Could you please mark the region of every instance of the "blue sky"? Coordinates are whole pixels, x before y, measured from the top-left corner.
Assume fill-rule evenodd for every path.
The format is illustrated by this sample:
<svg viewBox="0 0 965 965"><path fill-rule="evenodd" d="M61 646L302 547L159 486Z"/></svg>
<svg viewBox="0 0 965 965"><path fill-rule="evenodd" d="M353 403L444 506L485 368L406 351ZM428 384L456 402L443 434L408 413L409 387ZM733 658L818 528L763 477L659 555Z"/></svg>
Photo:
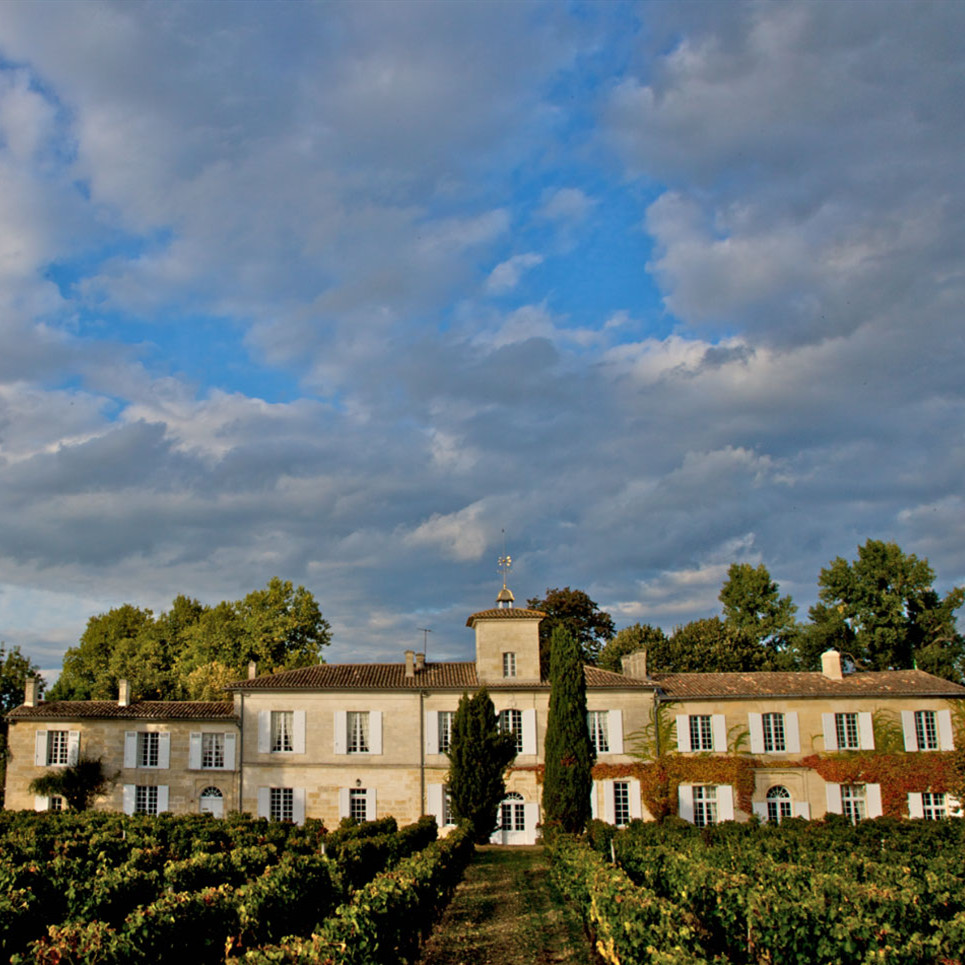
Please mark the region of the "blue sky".
<svg viewBox="0 0 965 965"><path fill-rule="evenodd" d="M763 562L805 614L821 567L870 538L891 539L932 562L941 590L965 580L963 401L963 7L950 3L221 3L7 3L0 13L0 637L53 673L91 615L126 601L161 610L180 592L208 602L238 598L276 575L310 587L336 632L330 659L394 659L431 625L435 657L468 658L467 614L492 603L504 530L518 599L564 584L584 588L623 625L639 621L672 626L720 611L717 595L731 561Z"/></svg>

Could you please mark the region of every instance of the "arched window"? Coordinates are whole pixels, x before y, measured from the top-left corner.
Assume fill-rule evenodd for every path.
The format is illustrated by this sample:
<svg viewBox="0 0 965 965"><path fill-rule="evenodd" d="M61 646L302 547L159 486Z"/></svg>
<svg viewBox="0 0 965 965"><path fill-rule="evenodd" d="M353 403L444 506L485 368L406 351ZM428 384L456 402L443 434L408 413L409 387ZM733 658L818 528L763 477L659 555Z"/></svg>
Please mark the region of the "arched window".
<svg viewBox="0 0 965 965"><path fill-rule="evenodd" d="M521 794L511 791L504 799L500 808L500 830L505 831L525 831L525 815L524 800Z"/></svg>
<svg viewBox="0 0 965 965"><path fill-rule="evenodd" d="M767 809L767 820L778 824L783 818L791 816L791 795L785 786L774 786L768 790L766 797Z"/></svg>
<svg viewBox="0 0 965 965"><path fill-rule="evenodd" d="M201 791L200 798L200 809L202 813L209 813L216 817L222 817L224 808L223 795L222 791L218 788L214 786L208 786Z"/></svg>

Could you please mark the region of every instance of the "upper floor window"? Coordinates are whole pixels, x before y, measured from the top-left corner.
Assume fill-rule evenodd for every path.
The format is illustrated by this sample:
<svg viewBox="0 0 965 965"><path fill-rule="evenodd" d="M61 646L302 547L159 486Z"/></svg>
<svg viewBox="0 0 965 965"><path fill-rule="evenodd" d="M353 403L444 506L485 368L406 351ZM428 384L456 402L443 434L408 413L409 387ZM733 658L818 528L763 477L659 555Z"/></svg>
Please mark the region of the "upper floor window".
<svg viewBox="0 0 965 965"><path fill-rule="evenodd" d="M835 731L838 750L858 750L861 746L858 719L858 713L854 712L838 713L834 714Z"/></svg>
<svg viewBox="0 0 965 965"><path fill-rule="evenodd" d="M689 719L690 741L690 750L695 751L710 751L714 750L713 739L713 732L711 720L711 715L690 715Z"/></svg>
<svg viewBox="0 0 965 965"><path fill-rule="evenodd" d="M854 823L864 819L867 815L866 790L865 785L842 785L840 789L842 806L842 813Z"/></svg>
<svg viewBox="0 0 965 965"><path fill-rule="evenodd" d="M914 711L914 725L918 750L939 750L939 739L936 712L932 710Z"/></svg>
<svg viewBox="0 0 965 965"><path fill-rule="evenodd" d="M269 819L280 821L294 821L294 792L292 787L271 787L269 795Z"/></svg>
<svg viewBox="0 0 965 965"><path fill-rule="evenodd" d="M453 711L438 711L438 749L439 753L446 753L449 749L451 745L452 733L452 727L455 714Z"/></svg>
<svg viewBox="0 0 965 965"><path fill-rule="evenodd" d="M69 731L47 731L47 746L46 761L47 765L64 765L68 764L68 749Z"/></svg>
<svg viewBox="0 0 965 965"><path fill-rule="evenodd" d="M160 735L156 732L139 732L137 738L137 767L155 768L159 766L159 755ZM156 811L138 812L136 813L156 813Z"/></svg>
<svg viewBox="0 0 965 965"><path fill-rule="evenodd" d="M717 797L717 788L713 785L694 785L693 790L694 824L699 827L715 824L718 820Z"/></svg>
<svg viewBox="0 0 965 965"><path fill-rule="evenodd" d="M503 662L503 677L516 677L516 656L515 652L505 652L502 654Z"/></svg>
<svg viewBox="0 0 965 965"><path fill-rule="evenodd" d="M588 711L588 726L591 743L596 753L608 753L610 749L608 729L608 711Z"/></svg>
<svg viewBox="0 0 965 965"><path fill-rule="evenodd" d="M785 721L784 713L764 713L762 717L764 748L765 752L786 752Z"/></svg>
<svg viewBox="0 0 965 965"><path fill-rule="evenodd" d="M225 733L202 733L202 751L201 764L202 768L225 769Z"/></svg>
<svg viewBox="0 0 965 965"><path fill-rule="evenodd" d="M780 786L770 788L766 796L767 816L768 822L779 823L784 818L791 818L791 796L786 787Z"/></svg>
<svg viewBox="0 0 965 965"><path fill-rule="evenodd" d="M347 753L368 753L370 749L369 712L351 712L347 713L346 727Z"/></svg>
<svg viewBox="0 0 965 965"><path fill-rule="evenodd" d="M500 711L498 720L500 731L504 733L510 733L514 736L516 745L516 754L523 753L522 711L514 709Z"/></svg>
<svg viewBox="0 0 965 965"><path fill-rule="evenodd" d="M292 711L271 711L271 752L290 752L294 750L293 734L294 730L294 715Z"/></svg>

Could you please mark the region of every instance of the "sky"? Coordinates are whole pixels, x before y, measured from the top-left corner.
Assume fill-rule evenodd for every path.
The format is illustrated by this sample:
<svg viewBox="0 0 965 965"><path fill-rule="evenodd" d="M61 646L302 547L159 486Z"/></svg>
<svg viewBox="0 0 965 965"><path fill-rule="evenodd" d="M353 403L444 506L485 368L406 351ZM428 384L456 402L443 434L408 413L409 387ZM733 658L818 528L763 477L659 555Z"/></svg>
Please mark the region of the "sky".
<svg viewBox="0 0 965 965"><path fill-rule="evenodd" d="M965 582L965 299L965 5L952 2L848 2L104 3L0 4L0 637L54 676L91 616L126 602L162 611L182 592L207 603L239 598L277 576L312 590L334 631L327 660L392 661L428 640L429 659L471 659L467 615L494 604L503 552L514 559L509 583L520 603L557 585L582 588L622 626L644 621L667 628L720 612L718 594L731 562L763 563L805 617L822 567L870 539L890 539L931 562L940 591Z"/></svg>

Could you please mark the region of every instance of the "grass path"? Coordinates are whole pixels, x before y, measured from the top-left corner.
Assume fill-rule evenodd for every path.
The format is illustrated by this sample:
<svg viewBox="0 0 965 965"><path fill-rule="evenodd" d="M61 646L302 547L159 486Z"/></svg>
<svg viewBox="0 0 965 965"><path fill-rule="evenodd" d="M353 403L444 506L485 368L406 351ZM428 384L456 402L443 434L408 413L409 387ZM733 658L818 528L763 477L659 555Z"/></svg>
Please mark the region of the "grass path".
<svg viewBox="0 0 965 965"><path fill-rule="evenodd" d="M596 962L576 914L556 898L549 887L547 859L541 847L505 847L477 846L476 854L444 915L425 945L420 965L590 965Z"/></svg>

